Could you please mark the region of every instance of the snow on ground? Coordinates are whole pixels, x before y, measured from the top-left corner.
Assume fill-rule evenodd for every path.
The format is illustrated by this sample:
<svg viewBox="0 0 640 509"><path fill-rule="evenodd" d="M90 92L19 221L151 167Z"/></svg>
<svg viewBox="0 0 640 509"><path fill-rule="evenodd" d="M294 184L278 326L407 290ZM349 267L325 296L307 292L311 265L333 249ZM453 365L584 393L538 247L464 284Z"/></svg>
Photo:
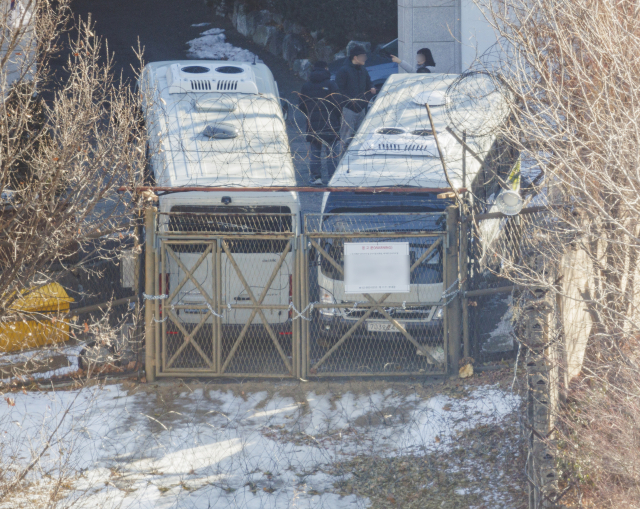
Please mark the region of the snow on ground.
<svg viewBox="0 0 640 509"><path fill-rule="evenodd" d="M78 358L85 345L84 343L75 344L67 346L57 345L9 354L4 353L0 354L0 373L5 372L11 372L11 377L0 378L0 383L10 383L13 381L22 379L24 374L30 378L39 379L50 379L54 377L61 377L77 371L79 367L78 364ZM64 359L64 365L48 370L44 367L51 361L60 360L60 357ZM30 363L31 366L40 366L45 369L21 369L19 366L24 363Z"/></svg>
<svg viewBox="0 0 640 509"><path fill-rule="evenodd" d="M0 437L0 453L19 459L11 465L16 469L29 462L40 445L49 439L52 445L32 479L36 487L0 507L38 507L48 479L65 477L68 490L60 507L140 508L340 508L370 507L369 499L352 494L338 494L335 484L350 479L350 472L335 473L330 466L366 456L388 458L423 454L452 447L460 433L482 426L494 425L513 412L518 399L498 388L484 386L471 391L463 398L440 395L421 397L411 390L404 394L391 389L359 393L301 391L296 395L263 391L240 393L236 390L176 389L171 393L156 391L129 393L121 384L70 391L15 394L15 406L0 406L0 426L10 430Z"/></svg>
<svg viewBox="0 0 640 509"><path fill-rule="evenodd" d="M247 50L236 47L226 41L226 37L224 34L224 29L213 28L201 33L201 37L188 41L189 49L186 53L190 58L216 60L226 60L263 63L255 54Z"/></svg>

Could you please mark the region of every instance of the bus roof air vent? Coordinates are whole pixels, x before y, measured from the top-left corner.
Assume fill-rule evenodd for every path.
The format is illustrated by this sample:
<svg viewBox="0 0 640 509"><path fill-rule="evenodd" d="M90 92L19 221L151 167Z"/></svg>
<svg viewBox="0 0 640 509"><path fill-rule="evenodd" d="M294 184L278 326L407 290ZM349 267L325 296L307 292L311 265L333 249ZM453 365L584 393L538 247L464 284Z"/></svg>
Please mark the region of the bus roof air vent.
<svg viewBox="0 0 640 509"><path fill-rule="evenodd" d="M214 69L204 65L196 65L182 66L178 64L171 64L166 73L169 94L222 92L226 94L258 94L258 90L254 75L249 66L244 64L221 66Z"/></svg>

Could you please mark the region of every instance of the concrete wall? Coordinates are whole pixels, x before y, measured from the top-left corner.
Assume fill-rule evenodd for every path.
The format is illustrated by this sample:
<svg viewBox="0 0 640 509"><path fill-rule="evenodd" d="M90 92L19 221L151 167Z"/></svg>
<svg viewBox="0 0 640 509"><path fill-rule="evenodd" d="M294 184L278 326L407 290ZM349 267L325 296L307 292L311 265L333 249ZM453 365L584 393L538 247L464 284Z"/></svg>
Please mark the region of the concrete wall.
<svg viewBox="0 0 640 509"><path fill-rule="evenodd" d="M490 65L490 59L488 62L486 51L497 42L497 38L493 29L487 21L481 9L475 4L473 0L461 0L461 16L460 20L461 26L461 59L462 69L465 70L471 66L476 58L484 55L483 62Z"/></svg>
<svg viewBox="0 0 640 509"><path fill-rule="evenodd" d="M415 56L418 49L425 47L431 49L436 65L431 71L441 73L459 73L461 69L461 56L459 40L460 40L460 12L461 0L398 0L398 12L399 56L402 60L410 62L415 66Z"/></svg>
<svg viewBox="0 0 640 509"><path fill-rule="evenodd" d="M580 373L588 340L592 331L593 325L589 306L584 302L590 300L593 286L592 276L594 268L586 252L579 249L570 249L565 254L561 262L562 286L561 315L564 337L564 359L560 359L565 366L564 381L566 385L576 376Z"/></svg>
<svg viewBox="0 0 640 509"><path fill-rule="evenodd" d="M476 56L482 54L497 40L492 28L486 21L482 13L472 0L398 0L399 57L414 64L416 51L424 46L430 48L437 66L431 71L441 73L459 73L469 68Z"/></svg>

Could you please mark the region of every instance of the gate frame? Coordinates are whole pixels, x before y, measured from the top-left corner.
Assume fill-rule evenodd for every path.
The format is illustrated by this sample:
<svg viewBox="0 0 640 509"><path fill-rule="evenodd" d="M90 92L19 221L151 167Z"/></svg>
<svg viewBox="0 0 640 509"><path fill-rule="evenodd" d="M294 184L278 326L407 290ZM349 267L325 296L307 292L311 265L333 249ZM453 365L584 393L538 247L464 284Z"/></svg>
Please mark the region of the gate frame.
<svg viewBox="0 0 640 509"><path fill-rule="evenodd" d="M367 377L437 376L449 374L456 376L461 343L463 330L462 295L457 295L465 282L464 272L458 273L466 265L458 248L467 243L460 238L464 229L460 227L458 207L450 205L444 213L447 217L447 229L443 231L411 233L386 233L384 237L441 237L443 244L443 287L451 296L447 304L420 302L411 305L443 305L443 345L445 356L444 369L436 372L351 373L311 374L310 357L310 276L309 257L311 246L318 243L312 239L327 237L334 238L340 234L324 232L308 234L304 231L307 214L302 216L299 232L263 234L200 232L159 232L159 210L150 206L145 212L146 245L145 356L147 381L152 382L158 377L194 376L220 378L254 377L259 378L295 378L348 376ZM223 242L230 239L241 240L286 240L293 255L292 293L291 302L294 308L291 323L291 368L289 373L221 373L223 365L221 353L222 339L222 319L209 311L201 321L203 325L212 316L213 365L210 369L166 368L161 358L165 324L156 318L160 316L160 287L158 274L166 272L166 257L162 259L162 245L168 241L172 244L212 244L211 251L215 266L213 307L219 315L228 307L222 303L221 270ZM385 294L378 300L367 294L368 303L361 305L369 314L377 310L398 329L397 321L382 309L382 304L389 295ZM247 305L227 303L234 309L257 309L256 314L263 309L290 310L289 306L257 304L262 300L253 296L252 303ZM341 236L355 238L378 238L380 234L372 233L345 232ZM314 307L336 307L336 303L324 305L314 303ZM428 255L428 251L412 266L412 270ZM401 307L401 304L389 304L385 307ZM367 313L357 324L365 322ZM400 328L405 337L410 334ZM278 274L279 266L272 275ZM231 351L227 360L234 356ZM340 339L343 343L348 337ZM355 324L349 330L355 330Z"/></svg>
<svg viewBox="0 0 640 509"><path fill-rule="evenodd" d="M262 312L263 308L289 311L289 305L266 305L261 303L270 288L288 253L293 253L292 303L295 307L299 300L298 249L298 236L295 232L263 234L239 233L235 234L211 232L160 232L158 218L160 214L155 207L148 209L146 226L148 230L147 238L153 242L153 249L148 250L153 260L152 278L147 277L146 283L147 287L146 309L153 307L150 316L145 316L148 325L155 324L146 330L152 330L153 341L146 341L146 359L153 359L153 377L150 381L158 377L193 377L232 378L243 377L266 378L286 378L299 377L299 328L295 320L291 320L292 340L292 356L290 366L281 348L276 347L288 373L226 373L221 370L234 357L234 351L246 337L246 330L244 336L236 338L233 347L226 359L222 359L222 319L208 310L196 327L196 331L212 316L212 369L166 367L166 350L161 347L166 344L166 318L178 325L179 318L163 313L163 320L156 319L160 316L160 294L159 274L166 274L166 245L204 244L209 245L191 270L186 269L182 263L177 263L187 275L180 281L178 290L190 279L192 274L208 255L212 256L215 273L212 277L213 289L213 300L209 297L195 281L198 290L212 305L217 315L221 315L229 306L233 309L251 309L261 316L263 326L268 323ZM224 250L225 242L232 239L241 241L262 240L287 241L287 247L280 255L280 259L269 280L269 285L257 299L251 290L229 250ZM226 255L252 300L251 304L222 304L222 253ZM205 305L180 305L173 308L205 309L209 307ZM266 325L267 333L272 341L278 341L270 327ZM297 221L296 214L273 214L288 216ZM163 301L170 302L169 296L175 298L176 289ZM247 331L254 318L244 325Z"/></svg>
<svg viewBox="0 0 640 509"><path fill-rule="evenodd" d="M443 311L443 347L445 354L445 363L434 363L444 366L444 370L431 373L409 372L377 373L333 373L311 373L310 345L311 337L309 330L309 324L311 320L309 277L309 254L312 246L342 274L343 268L314 240L324 238L380 238L380 233L364 232L308 232L306 226L306 214L304 224L305 228L301 235L303 245L301 250L302 264L305 269L301 272L303 279L300 295L303 300L300 305L304 316L304 331L301 337L301 356L300 360L303 378L344 377L385 377L458 375L457 367L461 350L454 345L461 343L461 306L458 288L458 263L459 259L458 248L458 207L450 206L445 210L447 229L443 231L402 233L393 233L385 232L384 238L431 237L440 237L411 267L411 272L428 256L438 243L443 242L443 291L453 286L453 296L446 306L441 304L442 300L435 302L408 303L412 305L442 305ZM324 362L367 318L372 312L378 310L391 323L417 348L415 339L401 327L397 323L380 305L392 294L384 294L378 301L369 294L362 294L369 302L360 306L369 310L355 322L325 354L319 362ZM351 307L354 303L338 304L328 304L314 303L314 308L322 308ZM386 307L402 307L402 304L390 304ZM434 362L435 359L425 352Z"/></svg>

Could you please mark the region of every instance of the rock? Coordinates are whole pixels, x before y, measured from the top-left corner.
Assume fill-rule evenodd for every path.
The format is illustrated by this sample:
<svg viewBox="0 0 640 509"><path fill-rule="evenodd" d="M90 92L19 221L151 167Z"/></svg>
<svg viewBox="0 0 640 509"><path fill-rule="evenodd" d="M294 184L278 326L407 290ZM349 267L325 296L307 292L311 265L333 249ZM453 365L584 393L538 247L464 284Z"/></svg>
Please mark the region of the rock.
<svg viewBox="0 0 640 509"><path fill-rule="evenodd" d="M249 36L248 20L248 16L246 12L246 6L240 6L236 19L236 28L242 35Z"/></svg>
<svg viewBox="0 0 640 509"><path fill-rule="evenodd" d="M221 0L216 7L215 12L216 16L223 17L227 17L232 11L229 0ZM213 0L205 0L205 2L208 2L207 5L213 6L214 4Z"/></svg>
<svg viewBox="0 0 640 509"><path fill-rule="evenodd" d="M237 1L233 5L233 11L231 17L232 25L237 28L238 22L238 17L241 15L246 17L246 5Z"/></svg>
<svg viewBox="0 0 640 509"><path fill-rule="evenodd" d="M304 40L299 35L291 34L284 35L283 44L283 50L282 55L285 60L292 64L297 59L306 56L307 46Z"/></svg>
<svg viewBox="0 0 640 509"><path fill-rule="evenodd" d="M474 373L472 364L467 364L465 365L459 369L459 376L461 379L468 378L472 377Z"/></svg>
<svg viewBox="0 0 640 509"><path fill-rule="evenodd" d="M261 46L266 47L271 39L277 31L277 29L275 26L261 25L257 27L255 32L253 36L253 41L257 44Z"/></svg>
<svg viewBox="0 0 640 509"><path fill-rule="evenodd" d="M306 81L310 76L312 68L313 67L311 63L308 59L296 59L293 64L293 69L296 74Z"/></svg>
<svg viewBox="0 0 640 509"><path fill-rule="evenodd" d="M286 20L285 20L283 24L285 33L290 34L301 35L305 33L306 33L306 29L302 26L296 23Z"/></svg>
<svg viewBox="0 0 640 509"><path fill-rule="evenodd" d="M320 39L316 44L314 49L315 51L315 55L317 60L321 60L326 62L330 62L334 60L334 56L335 52L334 48L327 43L326 39Z"/></svg>
<svg viewBox="0 0 640 509"><path fill-rule="evenodd" d="M351 48L357 45L363 46L366 52L369 53L371 52L371 44L370 42L358 41L353 40L348 43L345 51L345 55L348 55Z"/></svg>
<svg viewBox="0 0 640 509"><path fill-rule="evenodd" d="M271 54L281 57L283 53L283 44L284 34L280 30L276 30L271 37L267 43L266 48Z"/></svg>
<svg viewBox="0 0 640 509"><path fill-rule="evenodd" d="M294 34L299 35L303 35L305 32L306 34L306 29L302 26L296 23L294 23L291 27L291 32Z"/></svg>
<svg viewBox="0 0 640 509"><path fill-rule="evenodd" d="M258 27L262 25L265 25L271 21L271 13L266 10L246 12L246 7L239 7L237 17L236 28L240 33L246 37L252 37L255 33Z"/></svg>

